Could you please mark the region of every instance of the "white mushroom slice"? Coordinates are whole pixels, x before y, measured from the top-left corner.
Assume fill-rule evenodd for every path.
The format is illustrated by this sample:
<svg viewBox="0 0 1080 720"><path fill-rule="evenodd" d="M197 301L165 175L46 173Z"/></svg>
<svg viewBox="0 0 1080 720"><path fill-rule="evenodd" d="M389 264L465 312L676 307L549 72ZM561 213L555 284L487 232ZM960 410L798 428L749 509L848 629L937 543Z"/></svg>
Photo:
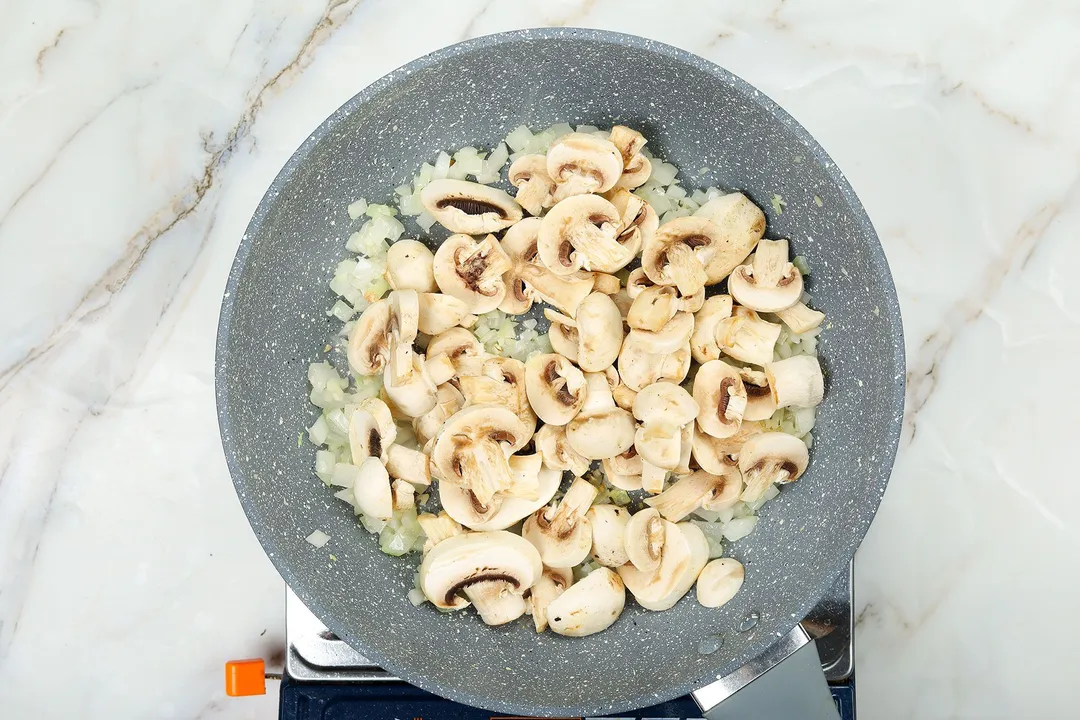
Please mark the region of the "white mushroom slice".
<svg viewBox="0 0 1080 720"><path fill-rule="evenodd" d="M609 367L617 360L623 339L623 323L618 308L610 296L594 291L579 306L575 320L577 325L579 345L577 354L578 364L584 372L600 372Z"/></svg>
<svg viewBox="0 0 1080 720"><path fill-rule="evenodd" d="M706 299L701 308L695 314L694 330L690 339L690 346L693 359L702 364L711 360L721 359L722 352L717 340L717 329L720 322L730 317L733 309L732 297L728 295L716 295Z"/></svg>
<svg viewBox="0 0 1080 720"><path fill-rule="evenodd" d="M423 452L397 444L393 444L387 449L385 465L390 477L410 483L414 488L422 489L431 485L431 478L428 455Z"/></svg>
<svg viewBox="0 0 1080 720"><path fill-rule="evenodd" d="M698 416L699 408L694 398L681 386L668 382L658 382L637 393L633 407L634 416L639 420L646 423L659 422L667 422L681 427L691 422Z"/></svg>
<svg viewBox="0 0 1080 720"><path fill-rule="evenodd" d="M573 275L562 277L555 275L540 262L537 247L537 241L541 220L537 218L526 218L509 228L501 241L501 246L511 262L511 268L502 276L507 289L499 309L509 314L522 314L528 311L535 300L544 301L571 315L575 314L580 303L592 290L594 283L593 277Z"/></svg>
<svg viewBox="0 0 1080 720"><path fill-rule="evenodd" d="M564 426L576 416L584 404L586 395L586 382L581 370L563 356L555 353L532 356L525 364L525 387L530 405L537 416L549 426Z"/></svg>
<svg viewBox="0 0 1080 720"><path fill-rule="evenodd" d="M657 494L663 492L669 472L669 470L653 464L642 458L642 488L646 493L653 494Z"/></svg>
<svg viewBox="0 0 1080 720"><path fill-rule="evenodd" d="M631 413L616 406L606 377L601 373L585 373L587 388L585 403L576 417L566 425L566 434L569 444L577 453L591 460L609 458L624 453L634 444L635 424Z"/></svg>
<svg viewBox="0 0 1080 720"><path fill-rule="evenodd" d="M680 455L679 464L672 470L675 474L680 476L690 474L692 470L691 466L692 456L693 441L696 434L696 422L690 422L682 427L682 431L680 441Z"/></svg>
<svg viewBox="0 0 1080 720"><path fill-rule="evenodd" d="M705 264L709 286L718 283L726 277L749 256L764 233L766 225L765 216L759 207L741 193L732 193L712 199L701 206L693 215L710 220L719 228L721 243L713 248Z"/></svg>
<svg viewBox="0 0 1080 720"><path fill-rule="evenodd" d="M464 234L457 234L445 239L435 254L433 267L435 279L442 292L465 302L470 312L479 315L496 309L506 296L506 287L502 275L511 268L511 261L492 234L481 240L476 240Z"/></svg>
<svg viewBox="0 0 1080 720"><path fill-rule="evenodd" d="M593 291L606 295L612 296L619 292L621 288L621 281L617 276L598 271L580 271L574 276L583 276L592 278L594 282Z"/></svg>
<svg viewBox="0 0 1080 720"><path fill-rule="evenodd" d="M767 390L771 390L771 397L774 408L795 407L815 407L821 403L824 393L824 381L820 364L817 358L809 355L798 355L767 364L764 373L767 379Z"/></svg>
<svg viewBox="0 0 1080 720"><path fill-rule="evenodd" d="M652 331L659 331L673 318L678 311L679 302L676 288L669 286L651 286L639 294L634 299L626 316L626 322L629 328Z"/></svg>
<svg viewBox="0 0 1080 720"><path fill-rule="evenodd" d="M552 272L560 276L572 275L580 269L588 270L601 267L622 267L633 259L633 254L617 241L618 229L621 219L616 208L604 198L594 195L578 195L566 199L556 204L542 219L537 242L539 260Z"/></svg>
<svg viewBox="0 0 1080 720"><path fill-rule="evenodd" d="M520 596L541 576L543 569L538 553L522 537L503 531L469 533L448 538L436 545L424 556L419 572L421 589L432 604L441 609L460 609L474 603L484 622L498 624L512 620L524 613L524 603Z"/></svg>
<svg viewBox="0 0 1080 720"><path fill-rule="evenodd" d="M445 355L454 363L456 374L461 374L464 363L471 359L479 359L487 357L487 353L475 335L467 329L460 327L455 327L438 334L429 341L427 348L427 353L430 358L439 355Z"/></svg>
<svg viewBox="0 0 1080 720"><path fill-rule="evenodd" d="M780 335L781 325L762 320L753 310L740 306L734 306L731 317L718 321L716 332L716 342L725 354L737 360L758 365L764 365L772 361L776 342Z"/></svg>
<svg viewBox="0 0 1080 720"><path fill-rule="evenodd" d="M769 240L759 240L755 253L748 264L741 265L732 272L728 280L729 293L741 304L759 312L777 312L791 307L800 300L803 290L803 280L801 272L788 260L788 243L787 239Z"/></svg>
<svg viewBox="0 0 1080 720"><path fill-rule="evenodd" d="M392 507L394 512L415 508L415 488L409 483L403 480L393 480L391 483Z"/></svg>
<svg viewBox="0 0 1080 720"><path fill-rule="evenodd" d="M541 576L527 593L536 632L543 632L548 626L547 607L573 584L573 574L570 568L549 568L545 567Z"/></svg>
<svg viewBox="0 0 1080 720"><path fill-rule="evenodd" d="M622 175L616 183L616 187L629 189L631 190L639 187L645 184L651 176L652 172L652 167L650 159L643 154L639 154L634 157L629 166L625 167Z"/></svg>
<svg viewBox="0 0 1080 720"><path fill-rule="evenodd" d="M640 341L648 352L655 354L666 354L674 352L688 345L694 329L694 315L687 312L678 312L665 324L657 332L639 329L632 329L628 334Z"/></svg>
<svg viewBox="0 0 1080 720"><path fill-rule="evenodd" d="M462 526L445 512L441 512L437 515L430 513L422 513L418 515L417 519L427 538L423 550L424 554L428 553L432 548L444 540L464 533Z"/></svg>
<svg viewBox="0 0 1080 720"><path fill-rule="evenodd" d="M385 366L390 353L391 307L389 300L383 299L373 303L366 308L350 331L347 350L348 363L351 370L358 375L371 376L379 374Z"/></svg>
<svg viewBox="0 0 1080 720"><path fill-rule="evenodd" d="M693 586L698 576L708 561L709 551L708 543L703 533L698 526L688 522L682 522L676 526L685 541L688 548L688 558L681 573L677 575L671 591L665 596L658 600L654 600L648 595L641 598L635 597L641 606L653 611L664 611L674 606Z"/></svg>
<svg viewBox="0 0 1080 720"><path fill-rule="evenodd" d="M679 522L706 502L725 503L730 499L732 505L737 501L742 484L740 474L733 469L725 475L713 475L701 470L681 478L660 494L646 499L646 504L658 510L664 519L674 522Z"/></svg>
<svg viewBox="0 0 1080 720"><path fill-rule="evenodd" d="M424 446L439 433L445 421L464 406L464 399L459 390L447 382L437 387L436 404L430 411L412 420L413 429L419 444Z"/></svg>
<svg viewBox="0 0 1080 720"><path fill-rule="evenodd" d="M612 188L622 175L623 169L622 157L617 148L610 141L591 135L577 132L568 134L553 142L547 153L546 160L547 175L556 183L555 197L556 201L583 194L604 192Z"/></svg>
<svg viewBox="0 0 1080 720"><path fill-rule="evenodd" d="M673 470L678 464L681 454L681 426L667 422L657 421L642 424L637 428L634 446L643 462L665 471ZM646 487L651 493L656 491Z"/></svg>
<svg viewBox="0 0 1080 720"><path fill-rule="evenodd" d="M742 587L745 575L745 570L742 564L731 558L718 558L707 563L698 576L696 591L697 600L703 607L714 608L722 606L733 598Z"/></svg>
<svg viewBox="0 0 1080 720"><path fill-rule="evenodd" d="M592 527L592 556L600 564L609 567L618 567L629 562L625 544L625 530L631 514L625 509L611 504L593 505L587 513Z"/></svg>
<svg viewBox="0 0 1080 720"><path fill-rule="evenodd" d="M534 436L534 443L537 450L542 456L545 467L561 472L569 470L577 477L582 476L590 467L591 461L577 453L566 440L565 427L549 424L541 427Z"/></svg>
<svg viewBox="0 0 1080 720"><path fill-rule="evenodd" d="M788 326L793 333L801 334L819 327L825 318L825 314L810 308L800 301L791 307L777 312L777 314L784 324Z"/></svg>
<svg viewBox="0 0 1080 720"><path fill-rule="evenodd" d="M379 398L369 398L355 408L349 419L349 441L353 464L360 465L365 458L374 457L386 462L388 449L396 438L397 428L389 409Z"/></svg>
<svg viewBox="0 0 1080 720"><path fill-rule="evenodd" d="M616 188L603 195L618 211L620 219L616 232L616 240L631 254L631 259L640 254L643 244L651 238L659 226L659 217L653 208L643 199L624 188ZM616 265L594 265L595 270L612 273L622 269L629 261Z"/></svg>
<svg viewBox="0 0 1080 720"><path fill-rule="evenodd" d="M693 439L693 459L701 469L716 475L724 475L729 469L738 467L738 457L742 447L748 438L764 431L760 422L744 421L736 434L727 438L715 438L702 432L696 433Z"/></svg>
<svg viewBox="0 0 1080 720"><path fill-rule="evenodd" d="M650 280L641 266L631 271L627 277L626 284L626 289L628 294L631 299L635 299L641 292L650 287L657 285Z"/></svg>
<svg viewBox="0 0 1080 720"><path fill-rule="evenodd" d="M582 478L577 477L558 504L539 509L525 520L521 535L536 547L545 565L556 568L572 567L581 563L588 555L592 545L591 524L586 514L597 494L597 488Z"/></svg>
<svg viewBox="0 0 1080 720"><path fill-rule="evenodd" d="M427 211L441 224L453 233L463 233L469 235L479 235L496 232L512 225L523 218L521 208L510 195L499 189L478 183L452 179L434 179L421 190L421 201Z"/></svg>
<svg viewBox="0 0 1080 720"><path fill-rule="evenodd" d="M550 323L548 337L554 351L576 364L578 360L578 348L579 338L576 323L573 319L545 307L544 316Z"/></svg>
<svg viewBox="0 0 1080 720"><path fill-rule="evenodd" d="M649 508L635 513L629 518L624 531L624 547L630 564L642 572L651 573L659 568L666 538L667 526L657 510Z"/></svg>
<svg viewBox="0 0 1080 720"><path fill-rule="evenodd" d="M387 252L385 276L391 290L414 290L420 293L431 293L438 289L433 276L433 253L424 243L413 239L401 239L391 245Z"/></svg>
<svg viewBox="0 0 1080 720"><path fill-rule="evenodd" d="M660 226L649 241L644 244L642 255L642 269L652 282L659 285L675 285L683 295L693 295L703 290L709 280L706 265L722 241L719 228L711 222L703 218L688 216L674 219Z"/></svg>
<svg viewBox="0 0 1080 720"><path fill-rule="evenodd" d="M451 483L439 483L440 501L445 511L464 526L481 531L506 529L547 505L558 490L562 476L561 472L543 468L538 455L522 456L510 456L508 461L515 484L521 484L526 478L536 484L537 492L533 499L499 494L487 505L481 504L469 490Z"/></svg>
<svg viewBox="0 0 1080 720"><path fill-rule="evenodd" d="M766 373L750 368L739 368L739 373L742 380L747 394L747 404L744 414L744 421L761 421L769 419L778 408Z"/></svg>
<svg viewBox="0 0 1080 720"><path fill-rule="evenodd" d="M432 336L439 335L461 324L470 314L469 305L464 301L450 295L436 292L423 292L418 294L419 313L418 324L419 333Z"/></svg>
<svg viewBox="0 0 1080 720"><path fill-rule="evenodd" d="M600 632L609 627L617 620L625 605L625 586L619 575L607 568L598 568L566 590L546 607L549 627L557 634L573 637L582 637Z"/></svg>
<svg viewBox="0 0 1080 720"><path fill-rule="evenodd" d="M731 508L739 502L744 486L741 473L736 466L726 468L722 476L725 481L722 486L715 486L714 491L701 502L701 509L713 512L719 512Z"/></svg>
<svg viewBox="0 0 1080 720"><path fill-rule="evenodd" d="M627 491L641 490L642 486L642 462L635 449L632 447L624 453L612 458L607 458L602 461L603 470L607 481L615 487Z"/></svg>
<svg viewBox="0 0 1080 720"><path fill-rule="evenodd" d="M453 361L447 354L439 354L437 355L428 355L425 359L425 367L433 383L438 387L452 380L457 374L457 370Z"/></svg>
<svg viewBox="0 0 1080 720"><path fill-rule="evenodd" d="M714 360L701 365L695 377L693 388L693 396L699 407L697 422L703 432L714 437L721 438L730 437L738 432L742 423L747 402L746 390L738 369L720 360Z"/></svg>
<svg viewBox="0 0 1080 720"><path fill-rule="evenodd" d="M808 451L806 445L798 438L785 433L775 432L763 432L749 438L742 447L739 456L739 468L742 472L745 486L740 499L746 502L754 502L760 499L769 486L775 483L784 484L796 481L804 472L808 463Z"/></svg>
<svg viewBox="0 0 1080 720"><path fill-rule="evenodd" d="M625 321L633 302L625 288L620 288L619 291L611 296L617 307L619 308L620 314Z"/></svg>
<svg viewBox="0 0 1080 720"><path fill-rule="evenodd" d="M389 476L382 462L377 457L368 457L359 465L359 471L355 476L353 488L354 504L359 512L369 517L388 521L393 515L393 506L391 486Z"/></svg>
<svg viewBox="0 0 1080 720"><path fill-rule="evenodd" d="M407 383L412 379L414 362L413 342L417 339L419 315L419 304L418 293L413 290L391 291L389 298L391 312L390 335L390 355L388 363L388 383L397 386Z"/></svg>
<svg viewBox="0 0 1080 720"><path fill-rule="evenodd" d="M477 372L464 372L458 377L457 384L465 400L465 405L496 404L506 407L512 411L527 430L526 441L531 438L536 426L536 416L530 406L526 386L526 375L524 363L516 359L498 356L493 356L483 360Z"/></svg>
<svg viewBox="0 0 1080 720"><path fill-rule="evenodd" d="M437 389L426 369L423 357L411 352L412 372L408 374L407 379L398 379L397 384L392 374L393 364L387 364L384 373L384 384L383 388L392 404L392 410L395 408L407 418L415 418L428 412L436 405Z"/></svg>
<svg viewBox="0 0 1080 720"><path fill-rule="evenodd" d="M546 156L539 154L522 155L512 163L508 171L508 180L517 189L516 200L530 215L537 216L541 215L544 209L553 206L556 184L548 174Z"/></svg>
<svg viewBox="0 0 1080 720"><path fill-rule="evenodd" d="M663 529L657 555L648 555L655 565L650 569L643 570L633 562L632 539L628 534L627 549L631 557L631 562L618 568L618 572L639 604L647 608L660 602L674 590L690 560L691 549L689 543L676 524L664 520L657 515L649 521L654 525L658 523ZM634 517L643 513L655 513L651 508L636 513ZM632 527L633 517L627 529Z"/></svg>
<svg viewBox="0 0 1080 720"><path fill-rule="evenodd" d="M638 155L647 143L646 138L638 131L623 125L613 125L610 134L610 140L619 152L623 160L624 168L629 166L634 157Z"/></svg>
<svg viewBox="0 0 1080 720"><path fill-rule="evenodd" d="M466 487L472 490L480 504L488 505L496 493L506 490L513 483L507 457L524 446L533 432L512 411L502 405L474 405L462 409L446 421L434 444L431 456L432 463L437 467L441 480Z"/></svg>
<svg viewBox="0 0 1080 720"><path fill-rule="evenodd" d="M631 329L624 340L618 363L618 371L623 382L631 391L638 391L652 383L664 380L680 383L684 380L690 368L692 358L688 341L671 352L655 351L659 340L661 346L669 345L666 335ZM678 315L689 315L684 312Z"/></svg>

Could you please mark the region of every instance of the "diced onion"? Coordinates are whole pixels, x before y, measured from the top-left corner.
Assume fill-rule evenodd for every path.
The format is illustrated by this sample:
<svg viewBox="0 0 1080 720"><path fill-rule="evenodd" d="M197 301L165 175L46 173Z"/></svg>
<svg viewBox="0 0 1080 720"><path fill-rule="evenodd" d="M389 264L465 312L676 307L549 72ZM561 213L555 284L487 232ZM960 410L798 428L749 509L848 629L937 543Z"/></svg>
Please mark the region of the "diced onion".
<svg viewBox="0 0 1080 720"><path fill-rule="evenodd" d="M318 548L325 546L330 540L330 536L320 530L315 530L305 538L308 543Z"/></svg>

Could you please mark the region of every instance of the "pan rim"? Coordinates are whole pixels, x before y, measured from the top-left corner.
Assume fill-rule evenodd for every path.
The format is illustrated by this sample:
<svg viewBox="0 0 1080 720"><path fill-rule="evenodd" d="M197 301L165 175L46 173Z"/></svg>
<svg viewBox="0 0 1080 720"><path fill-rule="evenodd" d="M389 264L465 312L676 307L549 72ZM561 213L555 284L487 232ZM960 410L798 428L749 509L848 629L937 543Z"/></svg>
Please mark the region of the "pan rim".
<svg viewBox="0 0 1080 720"><path fill-rule="evenodd" d="M247 481L229 430L228 366L227 353L239 281L246 267L255 232L262 226L271 206L266 200L287 184L320 141L333 132L352 112L397 82L402 77L459 55L501 44L530 40L576 39L623 46L661 55L706 73L727 84L785 126L831 178L862 232L873 241L868 248L874 273L880 277L886 301L882 314L893 342L893 370L892 405L897 419L903 417L906 386L906 362L899 302L885 252L867 214L849 182L825 150L802 125L764 93L721 66L685 50L643 37L610 31L579 28L542 28L511 31L482 36L446 47L407 63L368 85L333 112L299 146L273 180L247 226L231 266L220 311L215 351L215 390L219 428L226 461L239 500L254 534L280 575L296 594L326 626L377 664L413 685L457 702L502 713L584 716L635 710L679 697L759 656L777 640L770 631L747 645L745 661L732 657L698 679L668 688L663 692L627 697L618 704L565 706L555 703L539 708L522 706L511 699L495 698L430 680L370 649L330 613L317 596L281 558L277 539L258 521L257 512L245 491ZM872 522L889 481L901 434L901 423L896 422L888 433L888 451L875 469L869 486L878 491L856 525L850 528L851 549L835 557L816 593L808 596L792 617L780 618L774 631L784 633L793 628L816 604L848 564Z"/></svg>

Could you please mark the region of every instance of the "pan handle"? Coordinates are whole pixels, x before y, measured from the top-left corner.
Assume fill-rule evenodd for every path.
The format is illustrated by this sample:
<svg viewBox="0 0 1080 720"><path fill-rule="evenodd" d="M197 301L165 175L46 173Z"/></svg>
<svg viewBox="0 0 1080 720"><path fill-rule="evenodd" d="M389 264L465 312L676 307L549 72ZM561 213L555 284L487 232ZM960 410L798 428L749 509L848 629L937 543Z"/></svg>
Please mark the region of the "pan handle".
<svg viewBox="0 0 1080 720"><path fill-rule="evenodd" d="M815 643L801 625L797 625L794 629L761 656L738 670L690 693L707 720L734 720L738 718L754 718L758 720L836 720L840 717L825 679Z"/></svg>

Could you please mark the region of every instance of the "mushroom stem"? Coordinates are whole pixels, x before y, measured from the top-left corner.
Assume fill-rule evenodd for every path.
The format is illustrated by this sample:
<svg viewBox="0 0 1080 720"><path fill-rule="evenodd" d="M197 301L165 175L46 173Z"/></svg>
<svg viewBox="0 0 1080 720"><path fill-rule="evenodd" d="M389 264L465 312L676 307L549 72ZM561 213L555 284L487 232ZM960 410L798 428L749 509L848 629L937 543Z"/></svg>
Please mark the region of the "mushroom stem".
<svg viewBox="0 0 1080 720"><path fill-rule="evenodd" d="M668 266L666 272L683 295L694 295L703 289L708 278L704 265L695 255L692 249L684 243L676 243L668 248L667 253Z"/></svg>
<svg viewBox="0 0 1080 720"><path fill-rule="evenodd" d="M496 493L507 490L513 483L506 456L502 449L497 443L487 441L475 444L472 453L465 455L463 462L470 464L473 472L470 488L479 502L485 506L489 505Z"/></svg>
<svg viewBox="0 0 1080 720"><path fill-rule="evenodd" d="M598 488L582 478L576 478L554 511L549 507L544 516L548 519L551 530L558 535L571 531L580 519L584 517L598 493Z"/></svg>

